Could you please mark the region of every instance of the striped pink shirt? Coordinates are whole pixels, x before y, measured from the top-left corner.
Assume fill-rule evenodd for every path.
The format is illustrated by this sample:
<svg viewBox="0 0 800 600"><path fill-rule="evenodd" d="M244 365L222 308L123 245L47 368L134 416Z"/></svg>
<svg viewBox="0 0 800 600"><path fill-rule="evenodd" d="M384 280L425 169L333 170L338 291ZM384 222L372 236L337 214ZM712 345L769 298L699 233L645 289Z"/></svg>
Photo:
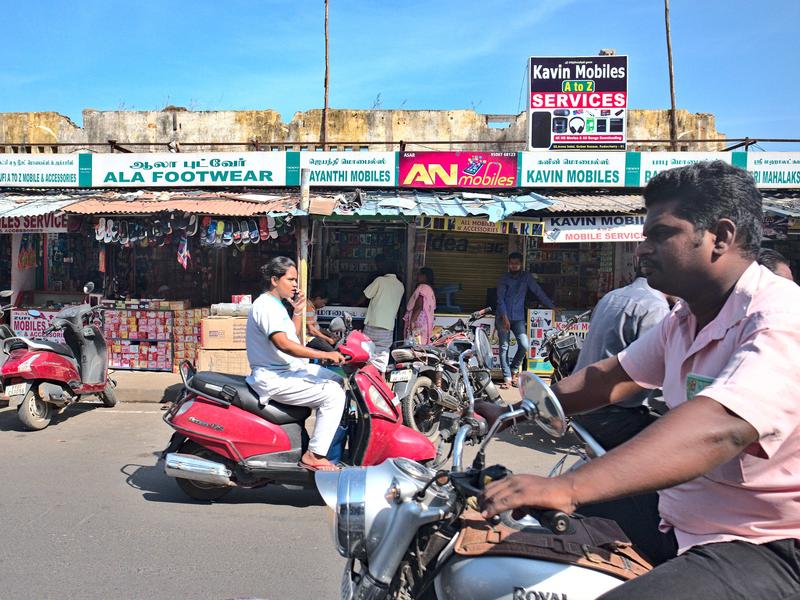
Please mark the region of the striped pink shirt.
<svg viewBox="0 0 800 600"><path fill-rule="evenodd" d="M751 424L759 433L759 440L734 459L695 479L660 492L659 508L663 529L674 528L681 553L695 545L739 539L759 544L786 538L800 538L800 392L798 370L800 355L800 287L754 263L743 274L717 317L695 336L697 322L686 304L680 303L664 320L619 355L621 366L636 383L648 388L663 387L665 402L673 408L699 395L711 398Z"/></svg>

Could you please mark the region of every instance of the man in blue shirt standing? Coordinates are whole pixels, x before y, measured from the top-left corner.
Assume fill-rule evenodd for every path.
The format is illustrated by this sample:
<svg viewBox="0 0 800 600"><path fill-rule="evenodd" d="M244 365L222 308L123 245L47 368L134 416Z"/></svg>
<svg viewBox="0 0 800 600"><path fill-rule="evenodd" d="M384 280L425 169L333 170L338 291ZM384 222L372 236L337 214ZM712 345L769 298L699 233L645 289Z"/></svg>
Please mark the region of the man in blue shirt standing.
<svg viewBox="0 0 800 600"><path fill-rule="evenodd" d="M500 361L505 382L500 386L506 390L510 385L517 386L518 371L530 347L530 342L527 336L526 310L525 301L528 290L534 294L543 307L553 309L555 305L538 284L531 273L522 269L523 257L519 252L514 252L509 255L508 262L509 271L500 278L497 285L497 311L496 324L500 345ZM508 357L511 332L515 335L517 351L510 363Z"/></svg>

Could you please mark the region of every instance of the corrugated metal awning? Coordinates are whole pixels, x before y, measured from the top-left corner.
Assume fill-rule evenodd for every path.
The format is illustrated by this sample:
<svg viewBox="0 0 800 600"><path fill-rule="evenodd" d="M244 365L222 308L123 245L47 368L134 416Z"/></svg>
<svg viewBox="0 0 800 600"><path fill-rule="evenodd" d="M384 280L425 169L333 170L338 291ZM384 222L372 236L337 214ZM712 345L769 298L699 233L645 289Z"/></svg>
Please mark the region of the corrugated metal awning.
<svg viewBox="0 0 800 600"><path fill-rule="evenodd" d="M553 200L553 204L545 209L547 213L584 213L588 214L601 213L613 213L622 214L643 212L645 209L643 197L639 194L626 194L615 192L575 192L555 191L547 195Z"/></svg>
<svg viewBox="0 0 800 600"><path fill-rule="evenodd" d="M762 192L763 200L763 208L765 213L768 213L795 218L800 218L800 192L787 191L785 192Z"/></svg>
<svg viewBox="0 0 800 600"><path fill-rule="evenodd" d="M55 197L41 197L34 199L27 199L23 197L2 195L0 198L0 217L5 218L18 218L44 215L59 211L74 203L75 199L67 199Z"/></svg>

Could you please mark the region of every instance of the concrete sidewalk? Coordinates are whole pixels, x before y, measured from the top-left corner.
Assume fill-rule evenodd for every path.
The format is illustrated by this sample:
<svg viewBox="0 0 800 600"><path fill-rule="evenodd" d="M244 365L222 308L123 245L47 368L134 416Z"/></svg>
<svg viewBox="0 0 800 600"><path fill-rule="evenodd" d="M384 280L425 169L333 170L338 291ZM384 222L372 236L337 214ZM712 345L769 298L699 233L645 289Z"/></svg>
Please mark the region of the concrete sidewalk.
<svg viewBox="0 0 800 600"><path fill-rule="evenodd" d="M159 372L140 372L118 370L110 373L110 378L116 382L115 390L118 401L123 402L136 402L159 403L165 400L175 398L181 387L181 379L179 374Z"/></svg>

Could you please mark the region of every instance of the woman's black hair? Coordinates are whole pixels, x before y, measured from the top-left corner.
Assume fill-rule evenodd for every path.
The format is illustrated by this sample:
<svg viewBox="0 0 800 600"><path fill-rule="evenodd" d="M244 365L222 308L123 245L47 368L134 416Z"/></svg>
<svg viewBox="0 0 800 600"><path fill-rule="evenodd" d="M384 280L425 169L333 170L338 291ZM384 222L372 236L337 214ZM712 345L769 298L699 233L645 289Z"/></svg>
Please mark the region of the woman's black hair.
<svg viewBox="0 0 800 600"><path fill-rule="evenodd" d="M271 259L268 263L262 266L260 270L265 281L267 291L273 289L272 280L273 277L280 278L284 276L292 268L296 268L296 264L291 258L280 256Z"/></svg>
<svg viewBox="0 0 800 600"><path fill-rule="evenodd" d="M419 272L424 275L426 279L426 282L429 286L433 286L434 282L434 273L432 269L428 267L422 267Z"/></svg>
<svg viewBox="0 0 800 600"><path fill-rule="evenodd" d="M766 267L771 271L775 273L780 264L790 265L789 260L776 250L768 248L762 248L757 259L758 263Z"/></svg>

